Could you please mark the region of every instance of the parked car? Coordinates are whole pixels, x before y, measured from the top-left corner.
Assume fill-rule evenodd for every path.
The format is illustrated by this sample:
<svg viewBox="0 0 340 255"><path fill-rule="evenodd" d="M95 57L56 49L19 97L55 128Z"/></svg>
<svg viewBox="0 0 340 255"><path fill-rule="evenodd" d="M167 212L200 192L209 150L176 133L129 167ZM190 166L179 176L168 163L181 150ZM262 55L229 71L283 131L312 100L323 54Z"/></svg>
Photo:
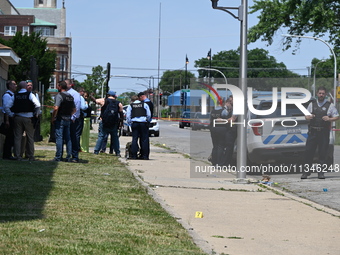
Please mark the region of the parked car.
<svg viewBox="0 0 340 255"><path fill-rule="evenodd" d="M194 114L189 111L183 111L181 115L179 121L179 128L190 127L191 119L193 118Z"/></svg>
<svg viewBox="0 0 340 255"><path fill-rule="evenodd" d="M261 115L248 114L248 119L251 123L247 128L248 137L247 138L248 164L277 163L302 163L304 156L306 142L308 134L308 122L305 118L304 114L295 105L289 104L286 105L286 116L281 116L281 101L279 100L277 108L272 114L263 116ZM328 154L327 164L333 164L334 140L334 132L330 130L330 144ZM271 108L272 104L272 100L267 99L263 100L259 99L257 110L266 110ZM306 109L311 101L303 104ZM314 159L316 162L317 158Z"/></svg>
<svg viewBox="0 0 340 255"><path fill-rule="evenodd" d="M156 137L158 137L160 134L160 126L157 120L153 118L149 124L149 136L153 135ZM131 136L132 134L131 126L129 125L128 124L126 120L126 112L128 105L124 106L123 105L124 118L122 131L122 135L125 136Z"/></svg>
<svg viewBox="0 0 340 255"><path fill-rule="evenodd" d="M192 130L207 129L209 128L210 122L210 113L208 113L205 115L204 115L200 112L196 112L193 117L191 121L191 126Z"/></svg>

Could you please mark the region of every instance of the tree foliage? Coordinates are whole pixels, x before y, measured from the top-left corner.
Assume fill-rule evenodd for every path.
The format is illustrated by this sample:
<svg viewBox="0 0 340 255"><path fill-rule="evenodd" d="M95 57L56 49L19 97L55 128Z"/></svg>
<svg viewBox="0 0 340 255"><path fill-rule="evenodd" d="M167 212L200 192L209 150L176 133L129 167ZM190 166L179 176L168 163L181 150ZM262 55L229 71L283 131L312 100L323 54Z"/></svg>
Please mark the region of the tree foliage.
<svg viewBox="0 0 340 255"><path fill-rule="evenodd" d="M9 79L11 79L20 82L18 81L26 80L30 78L30 59L32 55L35 58L39 69L39 74L38 79L44 86L46 91L49 87L50 78L55 68L56 55L55 51L48 49L46 39L41 37L40 33L22 34L21 32L17 32L16 35L7 41L0 38L0 42L5 45L11 47L14 52L21 58L19 65L10 66L9 71Z"/></svg>
<svg viewBox="0 0 340 255"><path fill-rule="evenodd" d="M161 89L165 95L169 95L178 90L183 89L184 89L186 85L190 85L190 79L195 78L194 74L188 71L182 70L174 70L172 71L168 70L163 73L159 85ZM185 79L187 79L187 82L185 82Z"/></svg>
<svg viewBox="0 0 340 255"><path fill-rule="evenodd" d="M98 97L96 98L101 97L101 93L103 84L105 80L105 75L107 72L102 66L98 65L98 66L92 68L92 74L88 75L86 75L87 77L87 79L83 80L85 81L79 84L87 91L87 92L96 94L97 89L99 92L99 94L95 96ZM104 88L104 94L105 92L105 86Z"/></svg>
<svg viewBox="0 0 340 255"><path fill-rule="evenodd" d="M254 5L250 7L250 14L260 12L258 16L259 22L249 30L248 38L250 42L254 42L260 39L267 42L271 45L276 32L283 28L288 34L301 35L311 35L315 37L324 37L327 33L329 42L335 45L335 46L339 51L340 43L340 1L322 0L267 0L254 0ZM292 38L288 37L283 40L284 51L291 47Z"/></svg>
<svg viewBox="0 0 340 255"><path fill-rule="evenodd" d="M123 93L118 96L118 100L124 105L127 105L131 103L131 96L136 95L136 93L134 92L125 92Z"/></svg>
<svg viewBox="0 0 340 255"><path fill-rule="evenodd" d="M269 55L269 52L263 49L255 48L257 49L248 50L248 70L247 74L248 78L287 77L297 77L298 75L292 72L287 69L284 63L278 63L274 57ZM211 67L219 70L228 78L239 78L240 58L240 53L239 49L237 50L222 51L212 56L211 63ZM217 71L199 70L199 78L210 76L216 78L223 78L221 74ZM195 61L195 67L210 67L210 61L206 58L202 58Z"/></svg>

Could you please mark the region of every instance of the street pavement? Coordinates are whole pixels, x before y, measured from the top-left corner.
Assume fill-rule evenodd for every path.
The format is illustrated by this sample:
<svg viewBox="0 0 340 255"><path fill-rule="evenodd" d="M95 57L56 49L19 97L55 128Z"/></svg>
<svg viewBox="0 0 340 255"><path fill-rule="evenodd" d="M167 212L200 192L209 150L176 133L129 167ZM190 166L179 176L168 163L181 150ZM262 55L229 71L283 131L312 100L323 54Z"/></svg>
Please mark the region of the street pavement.
<svg viewBox="0 0 340 255"><path fill-rule="evenodd" d="M340 197L339 176L326 176L326 180L318 180L315 175L306 180L300 180L300 174L293 178L288 178L283 175L272 175L272 180L276 185L258 184L262 176L247 176L248 183L237 183L235 173L226 173L222 175L201 173L197 175L192 174L192 165L208 166L207 162L199 161L160 145L151 145L150 160L128 160L122 156L121 160L135 176L148 190L155 200L161 204L189 233L193 238L195 243L204 251L209 254L253 255L282 254L287 255L292 254L307 255L340 254L340 247L337 240L340 236ZM123 156L126 142L131 141L131 137L120 137L121 152Z"/></svg>

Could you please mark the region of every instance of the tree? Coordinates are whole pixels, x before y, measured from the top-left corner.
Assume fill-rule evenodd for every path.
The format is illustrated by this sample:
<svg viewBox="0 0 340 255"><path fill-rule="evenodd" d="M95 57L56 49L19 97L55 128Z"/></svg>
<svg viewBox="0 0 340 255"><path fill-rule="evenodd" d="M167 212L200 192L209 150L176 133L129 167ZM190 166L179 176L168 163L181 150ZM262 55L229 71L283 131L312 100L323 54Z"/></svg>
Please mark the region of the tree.
<svg viewBox="0 0 340 255"><path fill-rule="evenodd" d="M104 85L105 86L103 83L105 79L105 75L107 71L106 69L104 72L104 68L102 66L98 65L98 66L92 68L92 74L88 75L85 75L88 77L80 85L87 91L90 93L96 93L96 89L97 90L99 91L99 95L97 95L97 97L101 97L102 86ZM104 94L106 93L104 90Z"/></svg>
<svg viewBox="0 0 340 255"><path fill-rule="evenodd" d="M27 33L23 34L21 32L17 32L16 35L7 41L0 38L0 42L5 45L11 47L21 59L18 65L9 67L9 79L18 81L27 80L30 76L30 59L32 55L35 59L39 69L37 74L39 74L38 79L44 86L46 91L49 87L50 78L55 69L55 65L56 53L48 49L46 39L41 37L40 33L34 33L34 32L29 35Z"/></svg>
<svg viewBox="0 0 340 255"><path fill-rule="evenodd" d="M321 1L315 0L308 1L302 0L254 0L254 5L250 7L251 10L250 14L260 11L259 21L256 25L250 28L248 36L249 42L254 42L260 39L269 43L267 45L272 45L274 34L282 28L290 34L299 35L311 34L315 37L324 37L325 34L329 34L328 42L334 44L336 49L339 50L340 44L340 23L339 19L340 13L340 2L338 1L325 0ZM292 38L288 37L283 40L284 51L291 48Z"/></svg>
<svg viewBox="0 0 340 255"><path fill-rule="evenodd" d="M262 78L275 77L279 78L284 77L297 77L298 75L292 72L287 69L284 63L278 63L274 57L269 55L269 52L263 49L255 48L257 49L248 50L248 78ZM240 58L240 53L239 49L237 50L222 51L212 56L211 64L212 68L220 70L228 78L239 78ZM209 67L210 65L209 60L205 58L200 59L195 61L195 67ZM209 70L199 70L199 78L208 77ZM214 71L210 71L211 77L218 78L223 78L219 72Z"/></svg>
<svg viewBox="0 0 340 255"><path fill-rule="evenodd" d="M118 96L118 100L124 105L127 105L131 103L131 96L136 95L136 93L134 92L125 92L123 93Z"/></svg>
<svg viewBox="0 0 340 255"><path fill-rule="evenodd" d="M186 88L185 87L185 79L187 75L188 86L189 84L190 86L190 79L195 78L194 74L188 71L187 73L183 70L174 70L172 71L168 70L163 73L161 80L159 84L160 88L163 92L164 95L169 95L178 90Z"/></svg>

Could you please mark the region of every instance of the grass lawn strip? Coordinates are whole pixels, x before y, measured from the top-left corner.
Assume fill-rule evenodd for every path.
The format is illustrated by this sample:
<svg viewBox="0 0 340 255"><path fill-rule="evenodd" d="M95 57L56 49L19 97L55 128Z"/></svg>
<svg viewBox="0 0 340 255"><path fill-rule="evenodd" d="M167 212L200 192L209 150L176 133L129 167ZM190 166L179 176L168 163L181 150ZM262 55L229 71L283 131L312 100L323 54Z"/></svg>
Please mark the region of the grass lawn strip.
<svg viewBox="0 0 340 255"><path fill-rule="evenodd" d="M128 254L204 254L192 241L185 229L148 195L146 190L133 176L117 158L110 155L96 155L89 153L84 155L85 160L79 164L60 162L50 162L54 155L54 151L36 151L36 157L39 161L29 162L1 161L0 170L0 236L1 240L0 249L0 254Z"/></svg>

